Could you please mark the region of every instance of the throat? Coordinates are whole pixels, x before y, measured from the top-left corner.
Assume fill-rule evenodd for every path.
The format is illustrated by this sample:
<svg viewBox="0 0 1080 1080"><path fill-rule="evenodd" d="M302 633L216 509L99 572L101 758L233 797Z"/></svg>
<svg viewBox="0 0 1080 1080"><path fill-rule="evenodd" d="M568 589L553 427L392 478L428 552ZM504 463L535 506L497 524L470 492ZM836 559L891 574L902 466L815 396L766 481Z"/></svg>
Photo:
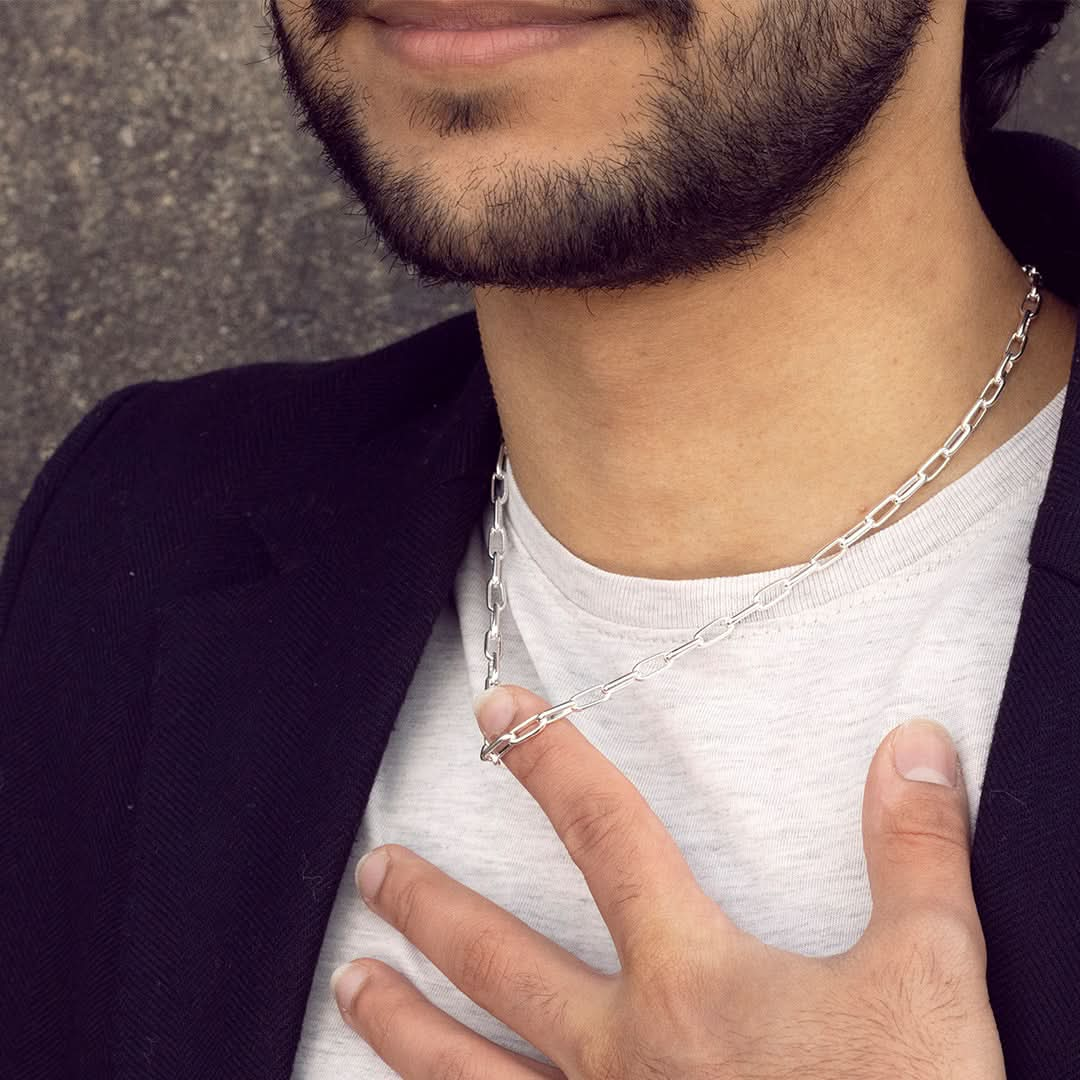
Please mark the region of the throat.
<svg viewBox="0 0 1080 1080"><path fill-rule="evenodd" d="M795 397L764 398L753 414L756 426L737 438L717 441L714 434L726 423L723 398L702 409L671 409L667 424L570 425L539 456L532 441L518 442L513 426L504 424L515 482L531 511L549 533L578 558L604 571L632 577L679 580L738 575L798 566L859 523L888 496L899 491L953 433L1003 359L1010 331L1005 332L996 351L970 350L971 361L949 368L942 364L915 378L896 361L873 395L862 385L830 398L809 398L807 408L798 411ZM1027 346L987 415L938 475L909 496L881 528L888 529L971 469L1030 422L1067 383L1077 342L1077 309L1044 289L1041 313L1031 324Z"/></svg>

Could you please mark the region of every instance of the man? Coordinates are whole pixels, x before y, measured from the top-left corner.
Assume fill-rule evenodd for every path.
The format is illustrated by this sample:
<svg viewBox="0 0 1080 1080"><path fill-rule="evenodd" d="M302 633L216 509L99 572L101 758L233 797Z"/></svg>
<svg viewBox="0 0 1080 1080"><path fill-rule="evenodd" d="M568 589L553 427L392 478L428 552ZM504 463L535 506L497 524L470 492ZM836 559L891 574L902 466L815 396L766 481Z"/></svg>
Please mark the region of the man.
<svg viewBox="0 0 1080 1080"><path fill-rule="evenodd" d="M1068 1076L1080 1065L1080 930L1072 904L1080 867L1075 651L1080 635L1080 335L1080 151L1041 136L986 133L1005 107L976 41L1022 68L1065 5L967 5L961 0L643 0L490 8L407 0L280 0L268 7L288 92L388 248L427 283L470 283L477 309L371 355L314 365L269 364L123 388L92 410L49 461L20 513L0 582L0 675L11 846L5 857L6 1058L21 1076L490 1077ZM583 706L514 743L498 737L571 698ZM668 653L708 625L716 647ZM634 670L616 703L593 691ZM777 601L719 626L761 595Z"/></svg>

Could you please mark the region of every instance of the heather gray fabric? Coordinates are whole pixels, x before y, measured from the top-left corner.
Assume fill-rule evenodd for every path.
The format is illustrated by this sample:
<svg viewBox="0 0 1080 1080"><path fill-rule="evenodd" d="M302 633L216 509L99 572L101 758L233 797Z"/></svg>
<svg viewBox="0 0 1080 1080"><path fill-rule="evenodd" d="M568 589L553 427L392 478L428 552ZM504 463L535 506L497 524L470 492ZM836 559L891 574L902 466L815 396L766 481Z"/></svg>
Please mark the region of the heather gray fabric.
<svg viewBox="0 0 1080 1080"><path fill-rule="evenodd" d="M745 929L769 944L808 955L828 955L852 947L869 921L871 901L861 842L861 802L869 761L885 733L903 720L922 714L946 724L958 746L974 821L1028 571L1027 550L1055 446L1065 389L1021 431L907 516L871 535L768 612L760 613L715 647L686 655L668 671L576 717L581 731L634 782L676 840L704 889ZM292 1075L295 1080L396 1076L340 1018L327 982L334 967L356 956L376 956L400 971L440 1008L499 1044L546 1061L517 1035L462 994L411 943L363 905L352 882L356 861L373 846L392 841L411 848L600 970L617 970L615 951L582 877L538 805L508 772L479 761L480 735L470 710L471 697L483 687L489 509L477 526L449 602L434 628L383 757L324 939ZM580 560L550 535L524 502L510 470L502 681L527 686L553 703L626 671L640 658L680 642L710 618L741 608L761 585L795 568L684 582L612 575Z"/></svg>

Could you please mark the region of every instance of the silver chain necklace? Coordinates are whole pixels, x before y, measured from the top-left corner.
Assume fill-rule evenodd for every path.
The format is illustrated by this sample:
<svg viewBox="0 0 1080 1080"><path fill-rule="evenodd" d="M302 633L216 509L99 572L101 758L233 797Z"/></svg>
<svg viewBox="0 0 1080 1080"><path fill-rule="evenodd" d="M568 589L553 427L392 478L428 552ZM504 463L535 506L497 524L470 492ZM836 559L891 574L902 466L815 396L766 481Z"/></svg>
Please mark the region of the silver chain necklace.
<svg viewBox="0 0 1080 1080"><path fill-rule="evenodd" d="M733 633L737 625L757 611L767 610L783 600L802 581L842 558L849 548L886 522L925 485L936 478L971 435L1000 396L1009 373L1025 351L1029 326L1040 310L1042 274L1032 265L1022 266L1032 286L1019 308L1024 318L1008 342L1004 358L978 398L942 447L927 459L911 477L870 511L861 521L820 550L788 578L771 581L755 593L750 603L732 615L716 618L699 628L688 640L667 651L643 658L628 672L608 682L582 690L569 699L523 721L493 739L483 741L480 757L498 766L509 748L538 734L549 724L602 702L636 682L654 677L687 652L716 644ZM501 648L500 615L507 603L501 563L506 549L506 535L503 525L503 509L508 497L506 481L507 451L503 442L490 486L494 517L488 536L488 552L493 564L486 595L491 625L484 638L484 652L488 662L485 690L499 683ZM1011 352L1014 342L1019 343L1019 352Z"/></svg>

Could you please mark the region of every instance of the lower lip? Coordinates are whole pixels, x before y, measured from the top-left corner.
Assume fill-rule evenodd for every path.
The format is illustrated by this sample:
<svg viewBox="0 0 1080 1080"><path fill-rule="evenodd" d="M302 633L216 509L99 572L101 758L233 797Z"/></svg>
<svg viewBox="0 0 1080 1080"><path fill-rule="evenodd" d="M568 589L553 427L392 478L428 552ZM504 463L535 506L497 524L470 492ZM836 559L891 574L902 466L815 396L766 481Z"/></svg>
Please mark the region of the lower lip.
<svg viewBox="0 0 1080 1080"><path fill-rule="evenodd" d="M392 26L374 19L375 37L380 46L397 57L424 68L436 68L450 65L467 66L483 66L545 51L552 48L584 41L622 16L610 16L573 23L541 25L537 24L495 27L475 30L453 30L416 27Z"/></svg>

